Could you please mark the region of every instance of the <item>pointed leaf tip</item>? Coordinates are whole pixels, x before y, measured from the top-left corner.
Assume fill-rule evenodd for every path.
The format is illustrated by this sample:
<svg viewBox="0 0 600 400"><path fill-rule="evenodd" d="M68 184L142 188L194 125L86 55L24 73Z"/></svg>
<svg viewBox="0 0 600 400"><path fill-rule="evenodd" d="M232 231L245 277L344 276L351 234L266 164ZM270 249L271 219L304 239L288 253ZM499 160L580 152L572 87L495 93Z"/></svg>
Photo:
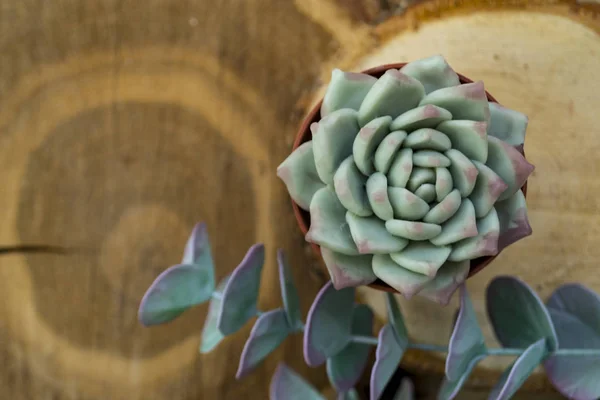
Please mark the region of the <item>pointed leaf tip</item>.
<svg viewBox="0 0 600 400"><path fill-rule="evenodd" d="M180 264L171 267L161 273L151 285L143 297L139 307L138 314L139 321L145 326L158 325L172 321L193 306L198 305L210 299L214 288L214 277L212 268L205 268L198 265Z"/></svg>
<svg viewBox="0 0 600 400"><path fill-rule="evenodd" d="M370 399L375 400L379 399L384 390L397 368L402 358L406 348L397 342L392 326L387 323L380 331L378 339L378 343L376 353L376 360L371 372L370 385Z"/></svg>
<svg viewBox="0 0 600 400"><path fill-rule="evenodd" d="M321 255L330 275L334 288L338 290L349 287L355 287L363 285L367 285L373 282L377 279L372 269L372 255L349 256L332 251L322 246L321 251Z"/></svg>
<svg viewBox="0 0 600 400"><path fill-rule="evenodd" d="M460 307L458 317L455 323L452 335L450 340L448 353L445 370L446 376L450 381L456 381L466 373L471 362L481 356L486 354L486 348L483 334L476 318L475 312L464 283L460 287Z"/></svg>
<svg viewBox="0 0 600 400"><path fill-rule="evenodd" d="M247 375L261 362L285 340L291 331L290 327L287 322L285 309L277 309L266 312L258 318L251 332L242 352L236 377L239 380Z"/></svg>
<svg viewBox="0 0 600 400"><path fill-rule="evenodd" d="M369 344L356 343L350 342L347 346L338 353L327 360L327 374L332 385L339 392L347 392L355 385L361 376L367 364L371 348ZM352 334L360 336L371 336L373 324L373 313L367 305L363 304L357 304L354 309L352 324Z"/></svg>
<svg viewBox="0 0 600 400"><path fill-rule="evenodd" d="M273 376L270 387L270 400L289 400L292 393L295 398L306 400L325 400L313 386L307 382L295 372L289 368L284 363L280 363Z"/></svg>
<svg viewBox="0 0 600 400"><path fill-rule="evenodd" d="M284 253L280 248L277 253L277 260L278 264L280 288L287 320L290 327L294 330L299 330L303 325L300 307L300 302L297 290L294 284L292 272L290 268Z"/></svg>
<svg viewBox="0 0 600 400"><path fill-rule="evenodd" d="M302 144L293 151L280 165L277 169L277 175L285 184L290 196L299 207L308 211L312 198L317 191L325 186L318 176L314 160L313 145L312 140Z"/></svg>
<svg viewBox="0 0 600 400"><path fill-rule="evenodd" d="M542 338L527 348L517 359L512 366L505 371L497 384L492 390L488 398L490 400L507 400L511 398L523 384L526 380L547 355L546 343L546 339Z"/></svg>
<svg viewBox="0 0 600 400"><path fill-rule="evenodd" d="M323 364L327 358L339 353L351 340L352 312L354 305L354 288L335 289L330 280L318 293L309 311L304 332L304 356L307 364L314 367Z"/></svg>
<svg viewBox="0 0 600 400"><path fill-rule="evenodd" d="M222 279L215 290L215 294L211 299L201 335L201 341L199 350L202 355L210 352L223 340L224 336L219 330L217 326L219 315L221 310L222 294L231 275L231 273Z"/></svg>
<svg viewBox="0 0 600 400"><path fill-rule="evenodd" d="M225 335L229 335L236 332L250 319L256 315L257 311L257 303L263 265L264 265L265 253L264 245L260 244L256 244L250 248L242 261L232 273L223 293L222 298L221 311L218 320L218 329Z"/></svg>

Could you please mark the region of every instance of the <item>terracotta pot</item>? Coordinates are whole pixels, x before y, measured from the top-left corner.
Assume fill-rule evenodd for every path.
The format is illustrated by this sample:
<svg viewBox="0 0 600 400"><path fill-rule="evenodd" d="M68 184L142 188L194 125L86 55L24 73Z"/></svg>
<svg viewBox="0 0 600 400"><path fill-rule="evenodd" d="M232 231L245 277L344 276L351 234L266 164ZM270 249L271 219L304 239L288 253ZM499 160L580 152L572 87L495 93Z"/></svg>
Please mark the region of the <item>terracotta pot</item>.
<svg viewBox="0 0 600 400"><path fill-rule="evenodd" d="M313 108L304 119L296 136L293 146L292 151L302 144L312 139L310 130L310 126L313 122L317 122L321 119L320 110L322 99ZM310 214L306 211L300 208L292 199L292 203L295 215L299 226L305 236L310 226ZM470 270L468 277L472 276L490 264L497 256L487 256L471 260ZM394 63L392 64L387 64L361 71L364 73L379 78L383 73L389 69L399 69L407 63ZM384 282L378 279L378 280L368 286L383 291L398 293L399 292ZM457 73L461 83L472 83L473 81L466 77ZM313 250L321 257L319 246L311 243ZM494 97L486 91L488 101L498 103ZM525 197L527 190L527 181L521 189Z"/></svg>

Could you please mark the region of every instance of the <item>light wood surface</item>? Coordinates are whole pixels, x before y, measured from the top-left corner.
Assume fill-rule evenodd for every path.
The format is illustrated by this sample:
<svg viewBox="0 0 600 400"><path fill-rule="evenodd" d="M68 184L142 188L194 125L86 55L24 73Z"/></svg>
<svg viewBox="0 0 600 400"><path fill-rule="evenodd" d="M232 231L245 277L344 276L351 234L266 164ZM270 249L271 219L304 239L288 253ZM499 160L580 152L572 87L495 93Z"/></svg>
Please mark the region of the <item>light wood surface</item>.
<svg viewBox="0 0 600 400"><path fill-rule="evenodd" d="M483 80L500 102L529 114L532 122L525 149L537 169L530 183L529 195L534 236L514 247L468 284L481 313L483 286L497 273L516 273L545 295L562 282L580 279L599 291L598 252L598 152L600 144L594 119L598 106L600 43L592 10L566 3L508 12L488 12L494 3L466 3L457 10L447 3L427 2L397 16L407 3L395 0L85 0L5 0L0 5L0 301L0 386L6 399L266 399L268 384L276 364L282 359L321 389L328 387L324 368L310 369L303 364L300 338L289 340L246 380L234 381L238 358L251 326L226 341L211 355L199 356L197 348L206 306L199 307L168 326L142 329L135 318L140 296L158 273L180 259L186 237L196 221L207 221L220 278L233 269L251 243L262 241L271 249L263 277L261 307L274 308L280 304L273 253L278 246L288 251L302 295L304 313L326 278L297 229L285 189L275 176L275 168L288 153L298 124L334 66L351 70L443 52L460 73ZM425 340L444 342L453 308L443 310L417 301L404 306L414 335ZM417 372L438 369L441 361L418 354L408 358L405 366ZM471 384L476 393L491 382L483 372ZM364 297L380 311L379 294L367 292ZM431 385L425 382L419 390L424 399L431 396Z"/></svg>

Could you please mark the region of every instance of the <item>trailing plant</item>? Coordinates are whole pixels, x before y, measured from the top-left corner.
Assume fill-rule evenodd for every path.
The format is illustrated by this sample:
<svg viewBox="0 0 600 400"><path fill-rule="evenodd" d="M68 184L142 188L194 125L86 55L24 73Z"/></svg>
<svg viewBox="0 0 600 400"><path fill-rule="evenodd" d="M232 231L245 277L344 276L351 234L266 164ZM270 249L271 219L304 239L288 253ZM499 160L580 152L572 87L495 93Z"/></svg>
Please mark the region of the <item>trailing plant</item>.
<svg viewBox="0 0 600 400"><path fill-rule="evenodd" d="M380 76L334 70L320 109L320 119L311 126L312 138L295 149L279 167L277 172L297 205L310 213L310 227L305 239L319 246L334 285L338 289L368 284L380 279L409 299L416 293L444 304L468 275L472 260L495 255L514 242L531 234L524 195L521 189L534 168L524 157L523 146L528 120L525 115L489 100L482 81L464 83L441 55L406 63L401 69L389 68Z"/></svg>
<svg viewBox="0 0 600 400"><path fill-rule="evenodd" d="M465 285L460 285L460 308L448 346L429 345L411 341L399 306L392 294L386 293L388 321L376 336L372 336L374 314L367 305L355 303L355 290L352 286L337 290L330 281L319 291L304 322L301 315L299 298L288 263L282 251L277 253L282 306L274 310L264 311L258 309L257 302L265 253L264 245L258 244L251 247L239 265L217 285L206 225L197 224L186 245L182 263L169 268L157 277L144 296L139 308L139 320L146 326L168 323L192 307L210 300L208 312L201 336L200 353L206 353L215 349L225 336L234 334L248 322L255 319L253 328L241 354L236 379L246 376L290 335L302 333L305 362L313 367L325 364L329 380L341 399L360 399L354 388L366 367L373 346L377 357L371 372L369 399L379 399L406 352L410 348L447 353L445 377L438 394L438 399L451 399L456 396L475 366L486 357L497 356L515 357L514 361L490 393L489 399L508 399L517 391L538 365L542 364L555 387L567 397L580 400L591 400L600 397L600 296L579 284L567 284L557 289L545 304L527 284L514 277L497 277L489 284L486 295L487 313L501 348L490 348L486 345ZM284 364L280 364L273 377L270 388L271 400L291 399L315 400L323 398L314 388ZM412 398L413 389L410 381L404 381L395 398L399 400Z"/></svg>

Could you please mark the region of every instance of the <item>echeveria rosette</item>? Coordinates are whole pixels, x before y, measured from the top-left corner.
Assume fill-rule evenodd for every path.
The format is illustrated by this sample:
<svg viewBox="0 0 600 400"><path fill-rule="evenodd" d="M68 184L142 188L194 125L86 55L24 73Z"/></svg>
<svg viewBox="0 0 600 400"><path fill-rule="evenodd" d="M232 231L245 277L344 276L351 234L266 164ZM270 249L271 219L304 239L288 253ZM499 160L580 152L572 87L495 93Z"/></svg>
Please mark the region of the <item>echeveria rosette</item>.
<svg viewBox="0 0 600 400"><path fill-rule="evenodd" d="M311 125L312 139L298 146L278 168L278 175L299 207L309 212L311 224L305 240L320 246L323 258L336 288L370 284L378 278L409 298L418 293L444 304L468 275L471 260L486 256L494 256L503 248L531 234L522 187L534 168L525 158L522 150L528 120L526 116L489 101L482 82L463 83L441 55L409 63L399 69L389 69L377 78L371 75L334 70L320 109L321 119Z"/></svg>

